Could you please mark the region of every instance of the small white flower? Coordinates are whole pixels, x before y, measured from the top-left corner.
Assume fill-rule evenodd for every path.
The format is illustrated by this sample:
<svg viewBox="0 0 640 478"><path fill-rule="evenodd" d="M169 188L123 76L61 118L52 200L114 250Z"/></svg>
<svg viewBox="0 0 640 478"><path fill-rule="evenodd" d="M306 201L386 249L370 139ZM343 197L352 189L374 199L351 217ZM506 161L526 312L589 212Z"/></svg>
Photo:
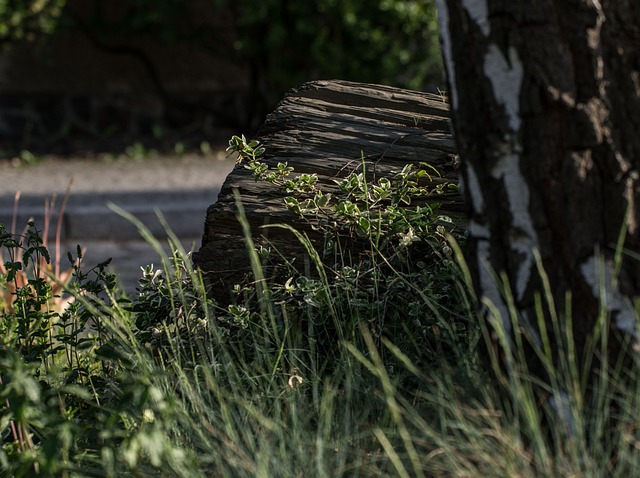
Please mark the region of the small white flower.
<svg viewBox="0 0 640 478"><path fill-rule="evenodd" d="M411 227L408 232L405 234L400 233L399 235L400 239L400 243L398 244L402 247L407 247L413 243L414 242L420 241L420 238L415 235L414 231Z"/></svg>
<svg viewBox="0 0 640 478"><path fill-rule="evenodd" d="M143 412L142 418L145 423L152 423L155 419L155 415L152 409L145 409Z"/></svg>
<svg viewBox="0 0 640 478"><path fill-rule="evenodd" d="M299 369L296 367L291 370L290 375L288 380L288 384L289 388L293 389L297 389L303 382L303 378L299 375Z"/></svg>

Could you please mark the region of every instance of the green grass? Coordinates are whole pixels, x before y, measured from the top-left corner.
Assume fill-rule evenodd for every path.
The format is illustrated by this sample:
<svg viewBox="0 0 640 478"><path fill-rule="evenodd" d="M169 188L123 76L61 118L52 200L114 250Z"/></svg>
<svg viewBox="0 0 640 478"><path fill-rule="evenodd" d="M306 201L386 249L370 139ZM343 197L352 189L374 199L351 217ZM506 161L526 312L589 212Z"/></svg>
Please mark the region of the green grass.
<svg viewBox="0 0 640 478"><path fill-rule="evenodd" d="M501 395L479 364L474 340L460 340L459 332L449 334L442 327L440 349L448 349L445 358L425 359L425 342L408 328L396 337L374 336L359 304L352 303L354 291L343 288L346 297L337 296L327 278L319 278L331 305L285 310L282 301L271 300L258 280L258 302L253 313L249 303L222 311L207 298L200 275L191 268L188 255L174 242L176 252L168 257L154 241L162 261L161 271L146 270L137 297L125 297L116 288L114 279L102 265L84 275L79 268L66 290L76 299L61 314L47 309L48 298L36 289L20 314L3 309L2 346L0 353L3 446L0 461L5 476L266 476L611 476L632 475L638 468L638 393L636 381L604 371L588 398L577 384L571 364L556 372L557 389L569 390L568 403L576 429L569 434L550 408L538 403L527 370L517 364ZM312 339L324 336L310 329L319 324L318 311L322 320L339 322L351 333L330 350L319 353ZM424 310L442 314L441 321L475 322L469 306L466 318L449 316L434 303L424 304ZM285 320L296 312L298 321L308 322L305 330ZM544 413L551 430L542 430ZM32 316L28 329L20 322ZM466 291L464 284L456 283L459 293ZM255 270L261 269L256 255Z"/></svg>
<svg viewBox="0 0 640 478"><path fill-rule="evenodd" d="M125 295L108 269L108 261L88 269L80 248L69 258L72 278L63 280L48 264L49 256L34 226L17 235L0 227L2 259L0 317L0 471L7 477L58 476L282 477L333 476L578 477L635 476L640 468L640 435L637 424L640 396L633 367L603 359L589 381L582 370L585 359L566 346L552 361L548 349L535 350L550 379L544 384L528 371L520 342L506 359L509 375L482 359L479 345L484 340L460 251L453 238L416 241L382 248L386 236L366 222L371 233L370 260L353 263L338 244L318 252L307 237L289 229L293 239L301 242L310 259L306 272L296 270L289 262L269 281L264 274L265 257L253 242L241 215L254 274L237 287L235 303L219 304L207 297L206 283L168 228L173 254L169 254L135 218L129 217L158 252L161 268L143 270L137 294ZM571 335L542 293L539 308L553 311L550 333L571 345ZM602 356L608 340L603 326L599 341L592 346L591 357ZM424 218L420 220L426 234L440 231Z"/></svg>

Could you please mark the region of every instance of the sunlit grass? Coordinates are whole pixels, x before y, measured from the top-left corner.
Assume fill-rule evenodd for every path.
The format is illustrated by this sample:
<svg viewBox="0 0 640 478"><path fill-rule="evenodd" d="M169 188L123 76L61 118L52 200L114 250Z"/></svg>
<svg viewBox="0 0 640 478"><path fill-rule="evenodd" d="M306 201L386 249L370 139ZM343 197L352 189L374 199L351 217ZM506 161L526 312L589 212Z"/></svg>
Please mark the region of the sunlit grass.
<svg viewBox="0 0 640 478"><path fill-rule="evenodd" d="M448 278L459 308L446 307L422 288L412 295L425 315L433 316L428 328L376 316L389 309L362 300L362 287L378 289L367 293L384 301L385 287L368 279L384 275L349 269L350 276L332 278L310 242L304 235L290 231L308 252L313 272L296 286L268 282L262 273L261 257L251 253L253 275L233 305L222 307L207 297L206 283L168 227L170 255L141 223L123 211L158 254L159 269L145 268L136 294L124 296L104 264L84 273L73 256L74 279L58 283L76 299L63 311L48 310L47 320L24 322L13 310L3 309L0 355L0 426L2 434L0 466L5 476L181 476L185 477L418 476L588 477L633 476L640 467L640 438L637 424L640 390L628 364L608 363L602 354L608 338L604 332L589 352L601 358L593 381L585 381L581 358L568 346L552 359L548 346L535 350L550 379L544 384L529 371L520 345L514 345L508 373L480 357L478 349L482 334L462 261ZM54 288L37 292L30 287L23 303L26 316L35 317L53 297ZM554 311L548 333L570 345L572 332L561 326L562 312ZM398 283L411 282L387 260L378 262ZM543 291L539 299L541 314L554 306ZM0 246L16 248L15 241ZM246 230L249 251L253 245ZM349 278L336 287L334 281Z"/></svg>

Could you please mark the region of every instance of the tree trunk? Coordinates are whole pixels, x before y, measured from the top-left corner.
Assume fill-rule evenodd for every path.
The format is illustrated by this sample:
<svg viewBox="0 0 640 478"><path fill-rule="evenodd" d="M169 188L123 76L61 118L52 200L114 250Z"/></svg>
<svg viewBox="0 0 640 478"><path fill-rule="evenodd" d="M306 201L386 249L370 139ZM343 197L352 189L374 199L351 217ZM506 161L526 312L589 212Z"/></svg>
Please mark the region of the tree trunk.
<svg viewBox="0 0 640 478"><path fill-rule="evenodd" d="M468 259L476 290L487 312L489 308L510 337L514 332L510 311L517 310L516 328L527 333L533 344L541 345L535 294L543 290L541 268L547 274L556 311L569 311L577 353L582 353L601 311L606 311L618 339L629 340L637 351L637 313L633 302L640 294L638 185L640 152L640 2L599 0L437 0L454 130L461 159L464 191L469 217ZM616 254L621 244L627 254Z"/></svg>

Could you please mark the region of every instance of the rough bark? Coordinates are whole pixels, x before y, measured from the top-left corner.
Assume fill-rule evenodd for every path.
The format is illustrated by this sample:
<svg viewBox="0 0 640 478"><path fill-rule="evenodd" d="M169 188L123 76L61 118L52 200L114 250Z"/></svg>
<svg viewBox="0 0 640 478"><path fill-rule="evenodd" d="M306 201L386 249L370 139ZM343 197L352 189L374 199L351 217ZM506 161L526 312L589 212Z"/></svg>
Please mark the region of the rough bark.
<svg viewBox="0 0 640 478"><path fill-rule="evenodd" d="M469 218L468 254L476 289L485 304L493 304L506 331L513 332L507 305L494 274L505 273L521 326L538 342L534 293L543 290L534 250L539 252L557 310L564 311L568 292L571 297L571 318L579 354L593 328L601 306L611 315L611 326L623 339L637 342L637 314L633 302L640 293L640 268L635 258L623 254L619 278L615 279L616 244L623 230L625 251L637 254L640 250L638 195L640 152L640 3L629 1L583 0L437 0L455 133L462 164L462 173Z"/></svg>
<svg viewBox="0 0 640 478"><path fill-rule="evenodd" d="M285 161L299 173L317 173L319 189L330 193L335 187L333 180L345 177L361 168L363 156L368 171L377 178L401 170L404 164L426 162L437 168L443 176L435 181L458 182L457 159L448 117L448 105L438 96L383 86L337 81L319 81L308 83L289 93L261 127L256 137L266 149L264 161L273 166ZM202 247L194 256L194 262L208 277L213 297L224 300L228 290L250 272L247 252L237 214L233 190L239 191L255 243L267 242L288 257L301 252L300 246L291 233L276 229L261 229L264 224L289 224L311 235L312 240L321 241L308 224L287 210L284 203L285 193L267 182L254 180L250 172L241 165L233 170L223 185L217 202L207 210ZM444 214L462 218L462 200L456 190L437 197Z"/></svg>

